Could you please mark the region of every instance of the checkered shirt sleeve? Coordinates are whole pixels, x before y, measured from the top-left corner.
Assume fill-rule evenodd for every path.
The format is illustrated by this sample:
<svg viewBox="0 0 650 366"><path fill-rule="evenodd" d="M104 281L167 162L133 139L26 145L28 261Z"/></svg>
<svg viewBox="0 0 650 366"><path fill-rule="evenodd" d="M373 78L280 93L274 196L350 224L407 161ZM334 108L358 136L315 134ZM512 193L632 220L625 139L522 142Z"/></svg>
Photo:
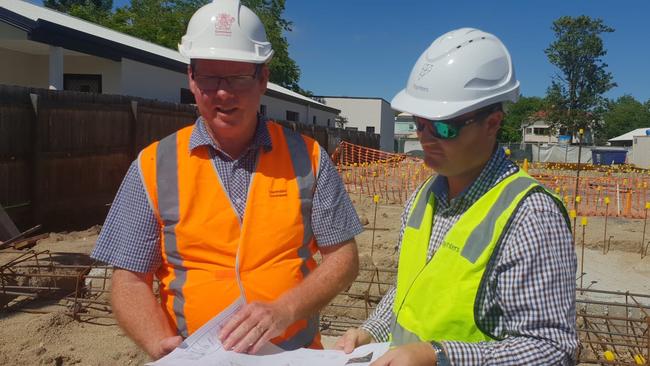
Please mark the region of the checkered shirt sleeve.
<svg viewBox="0 0 650 366"><path fill-rule="evenodd" d="M350 240L363 231L361 223L347 192L340 176L327 152L321 147L319 176L317 177L316 188L313 199L312 219L314 236L319 247L325 247L335 245Z"/></svg>
<svg viewBox="0 0 650 366"><path fill-rule="evenodd" d="M155 271L160 265L162 260L159 243L160 237L158 221L149 203L137 166L137 162L133 162L127 172L112 204L93 251L91 257L100 261L135 272L148 273Z"/></svg>

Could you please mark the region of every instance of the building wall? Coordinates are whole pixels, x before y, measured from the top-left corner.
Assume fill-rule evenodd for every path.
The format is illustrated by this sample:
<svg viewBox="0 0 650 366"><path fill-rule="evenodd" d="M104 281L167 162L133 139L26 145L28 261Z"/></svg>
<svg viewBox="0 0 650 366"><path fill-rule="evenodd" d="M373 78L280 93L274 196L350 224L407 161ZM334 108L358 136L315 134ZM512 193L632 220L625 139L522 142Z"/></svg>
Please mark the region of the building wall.
<svg viewBox="0 0 650 366"><path fill-rule="evenodd" d="M559 141L558 140L557 136L539 135L527 133L525 133L524 136L523 142L528 143L556 143Z"/></svg>
<svg viewBox="0 0 650 366"><path fill-rule="evenodd" d="M380 133L380 149L384 151L394 152L394 113L389 103L383 100L379 100L381 108L380 117L380 129L375 132Z"/></svg>
<svg viewBox="0 0 650 366"><path fill-rule="evenodd" d="M0 48L0 84L11 85L40 88L48 88L48 56L35 55L27 54L2 48Z"/></svg>
<svg viewBox="0 0 650 366"><path fill-rule="evenodd" d="M404 153L407 153L411 151L422 151L423 149L418 139L408 139L404 140Z"/></svg>
<svg viewBox="0 0 650 366"><path fill-rule="evenodd" d="M121 94L121 63L107 59L88 55L90 56L68 56L64 57L64 73L73 74L100 74L102 82L102 94Z"/></svg>
<svg viewBox="0 0 650 366"><path fill-rule="evenodd" d="M635 136L632 149L632 154L631 163L637 167L646 169L650 169L650 136Z"/></svg>
<svg viewBox="0 0 650 366"><path fill-rule="evenodd" d="M181 88L188 88L188 80L186 74L160 68L135 61L129 59L123 58L121 64L121 94L141 97L176 103L180 103L180 92Z"/></svg>
<svg viewBox="0 0 650 366"><path fill-rule="evenodd" d="M366 98L348 98L326 97L323 98L328 106L341 110L340 115L346 117L348 120L346 127L354 127L361 131L366 131L367 127L374 127L374 132L380 135L380 149L384 151L394 152L394 114L388 103L382 99Z"/></svg>
<svg viewBox="0 0 650 366"><path fill-rule="evenodd" d="M316 125L327 126L328 118L330 122L330 127L334 127L334 119L336 114L318 109L314 107L301 104L263 95L260 104L266 106L266 117L277 120L287 120L287 111L297 112L299 114L297 123L298 122L305 124L313 124L313 117L316 116Z"/></svg>

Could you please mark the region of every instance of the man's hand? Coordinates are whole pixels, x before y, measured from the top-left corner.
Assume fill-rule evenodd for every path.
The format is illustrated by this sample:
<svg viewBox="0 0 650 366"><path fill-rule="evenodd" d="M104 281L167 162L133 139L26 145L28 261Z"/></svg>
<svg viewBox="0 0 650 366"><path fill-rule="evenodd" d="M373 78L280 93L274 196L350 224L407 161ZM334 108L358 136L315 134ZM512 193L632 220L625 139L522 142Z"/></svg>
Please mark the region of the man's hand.
<svg viewBox="0 0 650 366"><path fill-rule="evenodd" d="M381 357L371 364L371 366L423 366L429 366L437 364L437 358L432 345L426 342L419 342L401 346L390 350Z"/></svg>
<svg viewBox="0 0 650 366"><path fill-rule="evenodd" d="M294 322L290 309L275 302L271 303L254 302L246 305L236 313L233 317L221 330L219 336L226 350L233 350L236 352L247 352L253 354L257 353L264 343L284 332L286 328Z"/></svg>
<svg viewBox="0 0 650 366"><path fill-rule="evenodd" d="M158 350L152 353L152 357L157 360L165 356L171 352L181 344L183 340L181 336L173 336L164 338L158 342Z"/></svg>
<svg viewBox="0 0 650 366"><path fill-rule="evenodd" d="M338 339L333 349L342 350L346 353L352 352L355 348L363 345L368 344L374 341L373 337L370 333L363 329L359 328L351 328L346 331L346 333Z"/></svg>

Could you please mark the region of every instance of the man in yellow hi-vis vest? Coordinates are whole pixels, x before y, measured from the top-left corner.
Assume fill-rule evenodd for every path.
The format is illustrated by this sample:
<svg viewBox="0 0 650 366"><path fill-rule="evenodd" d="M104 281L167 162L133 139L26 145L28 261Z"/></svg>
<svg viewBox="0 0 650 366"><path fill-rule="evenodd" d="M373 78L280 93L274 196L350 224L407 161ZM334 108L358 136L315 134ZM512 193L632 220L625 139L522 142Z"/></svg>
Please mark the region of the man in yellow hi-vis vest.
<svg viewBox="0 0 650 366"><path fill-rule="evenodd" d="M504 116L502 102L515 102L520 93L509 52L496 36L476 29L462 28L437 38L420 57L412 70L405 89L394 97L391 107L414 116L426 164L439 174L424 182L407 203L402 219L397 284L384 297L371 317L359 329L350 329L337 341L337 347L348 352L357 346L372 342L390 341L393 348L372 365L550 365L575 363L575 353L577 346L575 296L576 261L566 210L559 200L509 160L497 144L497 134Z"/></svg>

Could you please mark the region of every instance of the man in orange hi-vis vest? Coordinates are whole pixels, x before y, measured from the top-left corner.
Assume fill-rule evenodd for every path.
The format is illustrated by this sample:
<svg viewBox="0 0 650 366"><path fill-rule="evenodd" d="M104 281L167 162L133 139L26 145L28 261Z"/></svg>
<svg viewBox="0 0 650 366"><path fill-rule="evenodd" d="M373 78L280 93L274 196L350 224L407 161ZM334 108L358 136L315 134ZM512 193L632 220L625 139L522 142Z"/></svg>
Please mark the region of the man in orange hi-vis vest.
<svg viewBox="0 0 650 366"><path fill-rule="evenodd" d="M287 350L303 347L322 348L318 331L318 311L351 283L358 273L358 256L354 237L363 229L337 172L327 154L315 141L268 121L257 114L269 77L268 63L273 53L259 18L236 0L217 0L201 8L193 15L179 47L181 54L189 58L188 79L201 116L196 123L144 148L130 168L114 201L92 256L116 267L112 279L112 305L119 324L132 339L156 360L180 345L182 340L240 297L247 303L221 330L219 336L225 348L240 352L256 353L267 340ZM153 276L159 278L161 303L157 302L152 289ZM322 263L317 266L314 256L320 250Z"/></svg>

